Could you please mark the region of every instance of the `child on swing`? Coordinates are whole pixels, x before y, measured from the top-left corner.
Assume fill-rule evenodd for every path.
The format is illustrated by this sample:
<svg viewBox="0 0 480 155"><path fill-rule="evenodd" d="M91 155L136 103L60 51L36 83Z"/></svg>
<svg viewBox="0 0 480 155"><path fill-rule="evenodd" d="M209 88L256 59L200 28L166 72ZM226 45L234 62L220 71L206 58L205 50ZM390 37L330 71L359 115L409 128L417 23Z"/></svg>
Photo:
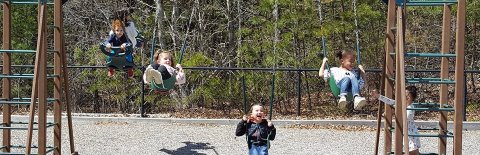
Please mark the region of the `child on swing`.
<svg viewBox="0 0 480 155"><path fill-rule="evenodd" d="M327 60L326 56L323 60L321 67L319 71L319 76L324 78L326 81L329 78L334 78L337 86L340 90L339 99L338 103L341 108L345 109L347 106L347 101L346 97L348 93L352 93L354 100L354 110L361 110L366 104L365 98L360 96L360 90L365 82L364 79L365 72L362 65L358 65L358 70L354 69L355 57L355 52L348 50L343 50L336 53L336 57L340 60L341 65L338 67L334 67L330 68L330 72L327 70L325 70L325 67Z"/></svg>
<svg viewBox="0 0 480 155"><path fill-rule="evenodd" d="M125 25L125 31L126 35L132 44L133 47L140 47L142 46L141 42L140 44L137 44L138 31L134 23L131 19L130 14L134 13L133 12L133 9L130 9L126 10L121 10L115 13L116 18L122 21ZM111 31L110 31L109 35L111 35L115 32Z"/></svg>
<svg viewBox="0 0 480 155"><path fill-rule="evenodd" d="M240 136L247 134L247 142L249 151L249 155L268 155L268 143L267 145L268 140L274 140L276 135L276 130L271 121L264 118L265 117L262 105L257 104L252 106L252 113L248 116L243 116L242 120L238 123L235 135Z"/></svg>
<svg viewBox="0 0 480 155"><path fill-rule="evenodd" d="M414 86L407 86L406 89L406 100L405 105L406 103L407 108L413 108L414 105L412 105L413 101L416 99L417 95L417 88ZM415 123L414 120L415 111L413 110L407 110L407 114L408 132L410 134L418 134L418 128ZM409 154L416 155L420 154L419 153L419 149L421 146L420 142L419 137L414 137L410 136L408 137L409 141ZM381 95L376 90L372 90L371 96L375 99L377 99L391 106L395 106L395 100L389 98Z"/></svg>
<svg viewBox="0 0 480 155"><path fill-rule="evenodd" d="M133 51L128 51L126 48L127 44L131 44L131 43L124 33L125 27L122 21L121 21L117 19L113 21L112 26L112 30L114 33L110 35L104 43L105 46L107 51L110 51L111 47L114 46L120 46L121 50L126 53L126 57L127 61L132 62L133 62L133 57L131 53ZM109 78L114 76L115 70L114 68L110 67L108 73ZM133 68L129 68L127 72L128 77L131 78L133 77ZM109 57L113 56L113 52L112 55L108 55L110 60L111 58Z"/></svg>
<svg viewBox="0 0 480 155"><path fill-rule="evenodd" d="M150 65L146 68L144 76L143 75L144 82L148 84L149 83L153 81L148 80L153 77L154 81L158 84L160 84L165 80L171 78L171 76L175 76L176 80L175 84L184 84L186 81L185 74L184 74L182 66L180 64L176 64L177 69L176 69L172 67L171 66L175 65L172 58L172 54L171 53L167 51L157 50L154 55L154 63ZM159 75L161 75L161 79L160 77Z"/></svg>

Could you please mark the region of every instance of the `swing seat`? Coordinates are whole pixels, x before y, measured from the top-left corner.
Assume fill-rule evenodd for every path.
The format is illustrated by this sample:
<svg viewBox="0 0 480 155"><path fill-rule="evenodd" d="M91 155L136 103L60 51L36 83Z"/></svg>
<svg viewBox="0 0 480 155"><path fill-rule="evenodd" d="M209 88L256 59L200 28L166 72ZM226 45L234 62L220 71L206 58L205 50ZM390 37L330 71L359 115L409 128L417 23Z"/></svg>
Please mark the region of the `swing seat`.
<svg viewBox="0 0 480 155"><path fill-rule="evenodd" d="M152 68L147 68L146 72L145 70L146 78L146 83L150 85L150 89L157 91L164 92L168 91L174 88L176 80L176 76L174 75L173 74L170 78L163 80L162 81L162 76L160 72Z"/></svg>
<svg viewBox="0 0 480 155"><path fill-rule="evenodd" d="M340 89L336 84L335 78L331 77L329 79L329 85L332 93L336 99L338 99L340 94ZM353 94L350 92L349 92L346 97L348 101L353 101Z"/></svg>
<svg viewBox="0 0 480 155"><path fill-rule="evenodd" d="M131 44L127 44L125 53L122 51L120 47L111 47L109 52L106 50L106 46L102 43L101 42L100 48L102 52L103 53L108 56L106 66L109 67L114 68L117 70L123 70L123 71L134 67L133 58L132 54L133 48Z"/></svg>

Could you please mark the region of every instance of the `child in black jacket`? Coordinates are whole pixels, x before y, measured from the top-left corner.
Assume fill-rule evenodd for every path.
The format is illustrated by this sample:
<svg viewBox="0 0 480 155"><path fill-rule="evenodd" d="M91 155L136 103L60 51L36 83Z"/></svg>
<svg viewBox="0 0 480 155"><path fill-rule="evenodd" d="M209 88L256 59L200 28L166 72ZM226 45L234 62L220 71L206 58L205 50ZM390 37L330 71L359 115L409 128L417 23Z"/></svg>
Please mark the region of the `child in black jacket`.
<svg viewBox="0 0 480 155"><path fill-rule="evenodd" d="M263 110L263 107L260 105L253 105L252 108L252 112L250 117L244 116L242 120L238 123L236 131L236 136L241 136L247 133L247 142L249 151L249 155L268 155L268 140L274 140L276 135L276 130L271 121L263 118L265 117Z"/></svg>

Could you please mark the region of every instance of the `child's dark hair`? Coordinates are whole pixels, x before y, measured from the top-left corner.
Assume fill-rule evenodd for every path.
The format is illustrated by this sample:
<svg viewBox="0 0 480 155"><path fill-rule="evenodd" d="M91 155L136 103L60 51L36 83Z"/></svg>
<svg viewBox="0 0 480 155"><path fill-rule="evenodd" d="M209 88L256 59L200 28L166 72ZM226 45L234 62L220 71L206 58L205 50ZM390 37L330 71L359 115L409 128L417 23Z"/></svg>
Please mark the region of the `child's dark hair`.
<svg viewBox="0 0 480 155"><path fill-rule="evenodd" d="M412 86L407 86L406 89L408 91L412 98L412 100L415 100L417 97L417 88L415 86L411 85Z"/></svg>
<svg viewBox="0 0 480 155"><path fill-rule="evenodd" d="M335 55L338 59L342 59L345 55L350 54L355 55L355 53L351 50L340 50L342 51L337 51L335 54Z"/></svg>

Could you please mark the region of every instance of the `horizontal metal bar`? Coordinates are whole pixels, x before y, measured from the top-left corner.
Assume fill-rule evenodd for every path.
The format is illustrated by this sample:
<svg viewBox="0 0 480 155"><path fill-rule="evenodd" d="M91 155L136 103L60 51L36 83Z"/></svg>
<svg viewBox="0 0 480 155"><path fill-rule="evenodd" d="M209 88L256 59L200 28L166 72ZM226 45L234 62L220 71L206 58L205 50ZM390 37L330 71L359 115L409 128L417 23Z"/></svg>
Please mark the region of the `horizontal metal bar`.
<svg viewBox="0 0 480 155"><path fill-rule="evenodd" d="M406 6L443 6L444 4L449 5L453 5L457 3L407 3ZM397 3L397 6L403 6L403 3Z"/></svg>
<svg viewBox="0 0 480 155"><path fill-rule="evenodd" d="M437 84L455 84L455 81L447 79L433 78L406 78L406 82L411 83L420 83Z"/></svg>
<svg viewBox="0 0 480 155"><path fill-rule="evenodd" d="M34 75L32 74L12 74L8 75L4 74L0 74L0 78L20 78L29 79L33 79ZM60 76L57 74L47 74L47 78L51 78L58 77Z"/></svg>
<svg viewBox="0 0 480 155"><path fill-rule="evenodd" d="M34 54L38 51L34 50L2 50L4 49L0 50L0 52L9 53L19 53L30 54ZM56 50L47 50L47 52L59 52Z"/></svg>
<svg viewBox="0 0 480 155"><path fill-rule="evenodd" d="M12 4L39 4L38 0L0 0L0 2L4 3L9 2ZM54 1L47 1L47 3L45 4L51 5L55 4L52 2ZM43 3L45 2L40 2Z"/></svg>
<svg viewBox="0 0 480 155"><path fill-rule="evenodd" d="M453 108L441 108L433 107L431 108L407 108L407 110L422 111L447 111L452 112L456 110Z"/></svg>
<svg viewBox="0 0 480 155"><path fill-rule="evenodd" d="M16 148L26 148L26 146L20 145L12 145L9 147ZM52 146L46 146L47 149L51 149L55 147ZM38 146L34 145L32 145L31 148L38 148Z"/></svg>
<svg viewBox="0 0 480 155"><path fill-rule="evenodd" d="M453 135L445 134L447 135L433 134L408 134L408 136L415 137L454 137Z"/></svg>
<svg viewBox="0 0 480 155"><path fill-rule="evenodd" d="M0 104L12 104L23 105L27 105L31 104L31 101L0 101ZM52 103L55 101L48 101L47 99L47 103ZM37 101L36 103L38 103Z"/></svg>
<svg viewBox="0 0 480 155"><path fill-rule="evenodd" d="M456 0L407 0L407 3L442 3L440 4L447 3L458 3L458 1ZM403 0L396 0L397 2L402 3L403 3Z"/></svg>
<svg viewBox="0 0 480 155"><path fill-rule="evenodd" d="M434 127L436 128L419 128L421 127L417 128L417 130L426 131L438 131L441 129ZM391 127L390 130L392 132L396 131L395 130L395 127ZM450 131L446 130L445 129L446 133L452 133Z"/></svg>
<svg viewBox="0 0 480 155"><path fill-rule="evenodd" d="M28 122L12 122L14 121L10 122L12 124L28 124ZM47 122L47 125L54 124L56 123L53 122ZM4 125L7 123L0 123L0 125ZM38 124L38 122L33 122L33 124Z"/></svg>
<svg viewBox="0 0 480 155"><path fill-rule="evenodd" d="M11 127L5 127L5 123L2 123L0 127L0 129L4 129L17 130L28 130L28 127L15 127L9 126ZM47 123L46 126L46 128L52 127L56 125L56 123ZM38 128L31 128L34 130L38 130ZM38 122L34 122L34 124L38 124ZM29 123L23 124L25 123L21 123L21 124L25 125ZM20 123L15 123L15 124L19 124ZM14 124L13 122L11 123Z"/></svg>
<svg viewBox="0 0 480 155"><path fill-rule="evenodd" d="M23 100L31 101L31 98L11 98L10 101L25 101ZM47 101L56 101L60 99L54 98L47 98ZM0 98L0 101L7 101L7 99L5 98Z"/></svg>
<svg viewBox="0 0 480 155"><path fill-rule="evenodd" d="M439 155L436 153L418 153L421 155ZM393 155L391 154L395 154L395 152L389 152L388 154ZM401 153L404 154L404 152Z"/></svg>
<svg viewBox="0 0 480 155"><path fill-rule="evenodd" d="M413 105L419 107L417 106L428 107L440 107L440 104L438 103L412 103ZM452 106L445 103L441 105L443 105L443 108L452 108Z"/></svg>
<svg viewBox="0 0 480 155"><path fill-rule="evenodd" d="M404 54L404 56L409 57L436 57L434 58L443 57L456 57L456 54L452 54L448 53L444 54L445 53L418 53L412 52L408 52ZM396 53L390 53L390 55L396 55Z"/></svg>
<svg viewBox="0 0 480 155"><path fill-rule="evenodd" d="M406 83L417 83L434 84L455 84L455 81L447 79L433 78L406 78ZM391 80L395 80L395 78L390 78Z"/></svg>
<svg viewBox="0 0 480 155"><path fill-rule="evenodd" d="M27 105L31 104L31 102L27 102L15 101L0 101L0 104L14 104L23 105Z"/></svg>

